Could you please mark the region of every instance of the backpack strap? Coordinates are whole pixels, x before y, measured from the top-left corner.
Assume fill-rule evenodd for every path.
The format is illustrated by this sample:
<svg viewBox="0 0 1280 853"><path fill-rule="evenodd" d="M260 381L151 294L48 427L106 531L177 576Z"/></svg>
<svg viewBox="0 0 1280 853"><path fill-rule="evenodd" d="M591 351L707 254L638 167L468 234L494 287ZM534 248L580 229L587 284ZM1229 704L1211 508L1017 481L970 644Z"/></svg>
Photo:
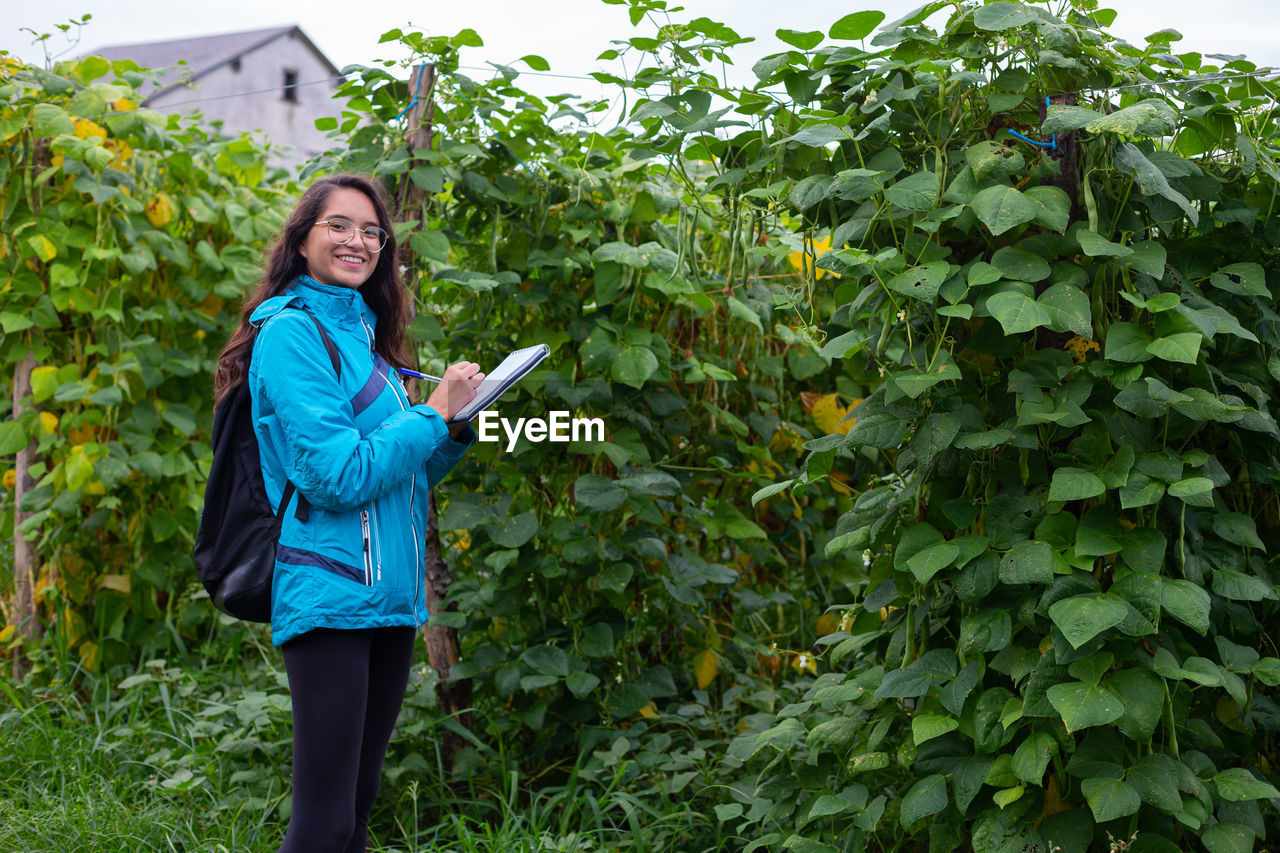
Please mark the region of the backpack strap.
<svg viewBox="0 0 1280 853"><path fill-rule="evenodd" d="M336 346L317 318L304 308L297 308L311 319L317 330L330 360L336 376L340 379L341 373L341 364ZM298 492L298 500L294 515L298 521L305 522L309 517L310 504L302 493ZM292 481L287 481L286 486L278 511L278 516L283 513L296 489Z"/></svg>

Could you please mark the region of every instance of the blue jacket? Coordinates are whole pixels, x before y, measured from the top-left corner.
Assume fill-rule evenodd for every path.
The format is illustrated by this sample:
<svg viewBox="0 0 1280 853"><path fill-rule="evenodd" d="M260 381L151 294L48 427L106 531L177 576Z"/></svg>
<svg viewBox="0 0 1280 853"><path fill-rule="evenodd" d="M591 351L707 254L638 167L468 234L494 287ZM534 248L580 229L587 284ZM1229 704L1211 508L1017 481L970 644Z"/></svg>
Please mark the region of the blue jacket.
<svg viewBox="0 0 1280 853"><path fill-rule="evenodd" d="M249 372L253 417L268 498L277 506L289 480L312 506L305 522L297 519L292 505L283 516L272 589L272 641L277 646L312 628L416 627L427 621L423 550L429 489L445 477L476 437L468 427L459 441L451 439L442 416L426 405L411 405L398 374L373 348L376 317L357 290L322 284L302 275L287 293L263 302L250 317L258 329ZM342 368L339 380L314 324L303 312L286 308L304 306L324 327L338 349Z"/></svg>

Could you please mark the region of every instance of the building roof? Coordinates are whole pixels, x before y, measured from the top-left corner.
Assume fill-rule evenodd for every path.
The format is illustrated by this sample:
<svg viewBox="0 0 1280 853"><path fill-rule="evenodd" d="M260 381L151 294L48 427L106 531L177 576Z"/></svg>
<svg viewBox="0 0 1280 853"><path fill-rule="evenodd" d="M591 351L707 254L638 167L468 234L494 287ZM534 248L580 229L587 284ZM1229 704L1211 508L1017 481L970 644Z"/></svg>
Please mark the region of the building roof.
<svg viewBox="0 0 1280 853"><path fill-rule="evenodd" d="M172 88L193 82L215 70L230 63L279 39L295 34L337 78L339 71L302 31L295 25L193 38L102 47L85 55L99 55L109 60L131 59L141 67L163 71L156 86L144 85L141 90L147 93L146 99L149 103Z"/></svg>

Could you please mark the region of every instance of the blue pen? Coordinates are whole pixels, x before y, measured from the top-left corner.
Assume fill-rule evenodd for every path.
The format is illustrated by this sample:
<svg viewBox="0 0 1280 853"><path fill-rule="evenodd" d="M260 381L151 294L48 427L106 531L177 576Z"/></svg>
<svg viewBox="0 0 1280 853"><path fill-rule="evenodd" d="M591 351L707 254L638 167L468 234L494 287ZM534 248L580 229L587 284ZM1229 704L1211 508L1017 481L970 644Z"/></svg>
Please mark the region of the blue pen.
<svg viewBox="0 0 1280 853"><path fill-rule="evenodd" d="M439 383L443 381L442 378L426 374L420 373L416 371L405 368L395 368L401 373L413 377Z"/></svg>

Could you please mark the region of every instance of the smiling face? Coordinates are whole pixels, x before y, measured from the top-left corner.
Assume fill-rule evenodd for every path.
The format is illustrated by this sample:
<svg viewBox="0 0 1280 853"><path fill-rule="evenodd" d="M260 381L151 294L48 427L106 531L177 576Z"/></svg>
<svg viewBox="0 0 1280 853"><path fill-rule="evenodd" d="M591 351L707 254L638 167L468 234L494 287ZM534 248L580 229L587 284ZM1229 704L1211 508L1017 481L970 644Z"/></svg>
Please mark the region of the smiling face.
<svg viewBox="0 0 1280 853"><path fill-rule="evenodd" d="M326 226L314 225L297 251L306 260L307 274L322 284L358 288L370 278L378 261L378 254L369 250L362 235L356 235L346 244L340 245L332 239ZM372 201L361 191L339 186L331 192L321 208L317 221L322 222L334 218L346 219L355 223L358 228L381 227Z"/></svg>

